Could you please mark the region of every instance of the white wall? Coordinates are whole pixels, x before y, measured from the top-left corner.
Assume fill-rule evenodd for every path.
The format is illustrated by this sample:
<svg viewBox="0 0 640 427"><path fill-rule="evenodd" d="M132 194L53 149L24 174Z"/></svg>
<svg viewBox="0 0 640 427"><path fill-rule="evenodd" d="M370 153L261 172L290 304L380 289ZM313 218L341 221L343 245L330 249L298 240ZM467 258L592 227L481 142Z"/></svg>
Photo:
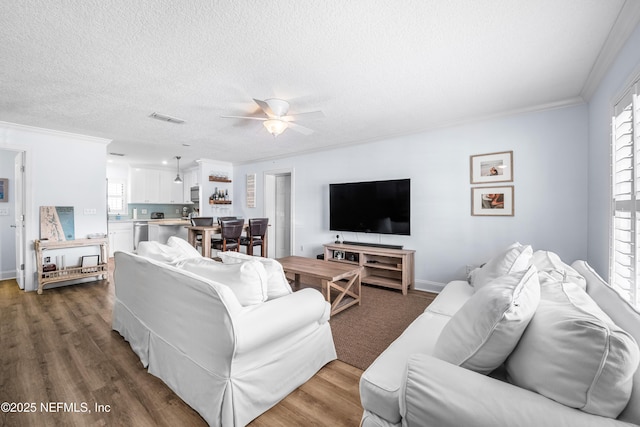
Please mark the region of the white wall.
<svg viewBox="0 0 640 427"><path fill-rule="evenodd" d="M9 179L8 197L8 202L0 204L0 209L7 209L9 214L6 216L0 215L0 280L11 278L15 277L16 262L15 251L15 234L14 229L10 227L15 224L15 192L14 169L14 159L17 153L13 151L0 150L0 178L5 178Z"/></svg>
<svg viewBox="0 0 640 427"><path fill-rule="evenodd" d="M25 231L27 243L26 276L26 290L34 290L38 287L35 282L35 255L32 241L39 238L39 206L73 206L75 210L75 238L86 238L89 233L107 233L106 180L106 146L110 141L104 139L28 127L4 122L0 122L0 149L5 149L26 151L26 213ZM84 209L96 209L96 215L84 215Z"/></svg>
<svg viewBox="0 0 640 427"><path fill-rule="evenodd" d="M588 210L589 215L588 228L588 261L602 277L608 278L609 225L610 217L610 139L612 108L617 96L631 83L630 79L640 73L640 26L638 26L623 48L605 76L589 103L589 147L588 170L589 199Z"/></svg>
<svg viewBox="0 0 640 427"><path fill-rule="evenodd" d="M295 254L312 257L322 252L322 244L335 240L335 233L328 229L328 184L339 182L411 178L412 236L369 235L360 233L343 233L344 239L403 245L407 249L416 249L416 285L423 288L465 277L465 264L480 264L513 241L531 244L536 249L551 249L568 261L586 257L587 197L587 106L579 106L511 116L370 143L276 160L234 166L235 193L245 195L246 173L257 173L257 209L248 209L244 200L234 203L234 212L247 218L263 215L263 175L265 171L293 168L295 199ZM508 150L514 151L515 217L476 217L470 215L469 156Z"/></svg>

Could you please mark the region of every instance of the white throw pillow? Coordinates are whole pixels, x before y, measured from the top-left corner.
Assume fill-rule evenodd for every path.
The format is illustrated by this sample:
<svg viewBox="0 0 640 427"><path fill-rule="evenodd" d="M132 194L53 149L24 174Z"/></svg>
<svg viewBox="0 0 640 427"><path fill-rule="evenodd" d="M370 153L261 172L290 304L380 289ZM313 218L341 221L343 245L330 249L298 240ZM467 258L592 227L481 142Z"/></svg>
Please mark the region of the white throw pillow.
<svg viewBox="0 0 640 427"><path fill-rule="evenodd" d="M638 345L631 336L616 325L577 284L557 282L541 285L541 300L536 313L516 348L506 362L508 380L517 386L536 392L560 403L590 413L615 419L626 406L631 394L633 376L640 360Z"/></svg>
<svg viewBox="0 0 640 427"><path fill-rule="evenodd" d="M240 264L225 264L206 258L201 257L199 258L193 258L185 262L182 269L222 284L227 286L233 291L241 305L246 306L258 304L264 302L267 296L267 276L262 264L256 261L250 261Z"/></svg>
<svg viewBox="0 0 640 427"><path fill-rule="evenodd" d="M167 245L173 248L180 250L185 257L192 258L198 258L203 257L197 249L196 249L185 240L176 236L170 236L167 242Z"/></svg>
<svg viewBox="0 0 640 427"><path fill-rule="evenodd" d="M579 286L584 290L586 290L586 279L570 266L564 263L558 255L550 251L539 250L533 253L532 262L537 268L539 272L544 272L549 274L555 279L554 282L561 281L574 283ZM543 280L541 277L541 285L544 285Z"/></svg>
<svg viewBox="0 0 640 427"><path fill-rule="evenodd" d="M178 267L183 264L187 260L191 258L185 255L184 251L181 249L162 244L156 241L143 241L138 243L138 247L136 253L140 256L146 257L158 261Z"/></svg>
<svg viewBox="0 0 640 427"><path fill-rule="evenodd" d="M217 256L226 264L242 263L251 260L260 261L263 265L267 274L268 286L267 291L269 300L281 297L293 293L282 267L282 265L276 260L268 258L247 255L239 252L229 251L225 252L218 252Z"/></svg>
<svg viewBox="0 0 640 427"><path fill-rule="evenodd" d="M540 298L540 287L535 266L530 266L527 270L513 273L493 280L475 292L471 297L454 315L444 327L436 343L434 357L486 375L500 366L514 349L534 314Z"/></svg>
<svg viewBox="0 0 640 427"><path fill-rule="evenodd" d="M516 242L510 246L500 254L490 260L481 267L474 269L469 276L469 283L477 290L493 280L499 277L513 273L526 270L530 265L533 252L530 245L522 245Z"/></svg>

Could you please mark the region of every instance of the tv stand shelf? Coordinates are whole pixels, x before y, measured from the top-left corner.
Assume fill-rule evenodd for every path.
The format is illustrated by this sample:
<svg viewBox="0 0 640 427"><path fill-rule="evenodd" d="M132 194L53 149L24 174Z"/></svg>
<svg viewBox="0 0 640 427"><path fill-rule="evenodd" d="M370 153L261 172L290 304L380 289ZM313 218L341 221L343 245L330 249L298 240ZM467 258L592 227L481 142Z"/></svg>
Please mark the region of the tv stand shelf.
<svg viewBox="0 0 640 427"><path fill-rule="evenodd" d="M396 249L382 247L333 243L324 245L324 257L327 262L339 262L363 266L361 282L401 290L405 296L409 288L414 285L415 276L414 267L414 250Z"/></svg>

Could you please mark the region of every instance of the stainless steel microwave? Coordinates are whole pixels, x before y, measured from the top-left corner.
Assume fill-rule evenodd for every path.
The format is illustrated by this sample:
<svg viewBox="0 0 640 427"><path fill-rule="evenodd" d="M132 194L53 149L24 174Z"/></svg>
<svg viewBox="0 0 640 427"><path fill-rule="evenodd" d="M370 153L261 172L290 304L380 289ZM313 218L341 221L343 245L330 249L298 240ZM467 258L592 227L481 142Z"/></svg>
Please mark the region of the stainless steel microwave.
<svg viewBox="0 0 640 427"><path fill-rule="evenodd" d="M197 186L195 186L190 189L191 196L190 200L195 203L199 202L199 187Z"/></svg>

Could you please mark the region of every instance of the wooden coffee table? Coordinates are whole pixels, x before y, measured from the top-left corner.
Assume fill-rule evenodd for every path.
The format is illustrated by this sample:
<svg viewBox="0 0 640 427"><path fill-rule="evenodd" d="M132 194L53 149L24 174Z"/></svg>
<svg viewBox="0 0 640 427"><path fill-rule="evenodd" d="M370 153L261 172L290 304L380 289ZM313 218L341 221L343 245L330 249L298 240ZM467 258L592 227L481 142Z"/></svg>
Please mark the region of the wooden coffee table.
<svg viewBox="0 0 640 427"><path fill-rule="evenodd" d="M322 292L325 298L331 305L331 315L338 313L355 304L360 305L361 299L361 275L362 267L358 265L346 264L333 262L296 256L290 256L278 259L282 265L285 272L294 274L294 283L297 288L300 284L300 276L312 277L321 280L322 284ZM338 290L338 295L331 302L331 290Z"/></svg>

